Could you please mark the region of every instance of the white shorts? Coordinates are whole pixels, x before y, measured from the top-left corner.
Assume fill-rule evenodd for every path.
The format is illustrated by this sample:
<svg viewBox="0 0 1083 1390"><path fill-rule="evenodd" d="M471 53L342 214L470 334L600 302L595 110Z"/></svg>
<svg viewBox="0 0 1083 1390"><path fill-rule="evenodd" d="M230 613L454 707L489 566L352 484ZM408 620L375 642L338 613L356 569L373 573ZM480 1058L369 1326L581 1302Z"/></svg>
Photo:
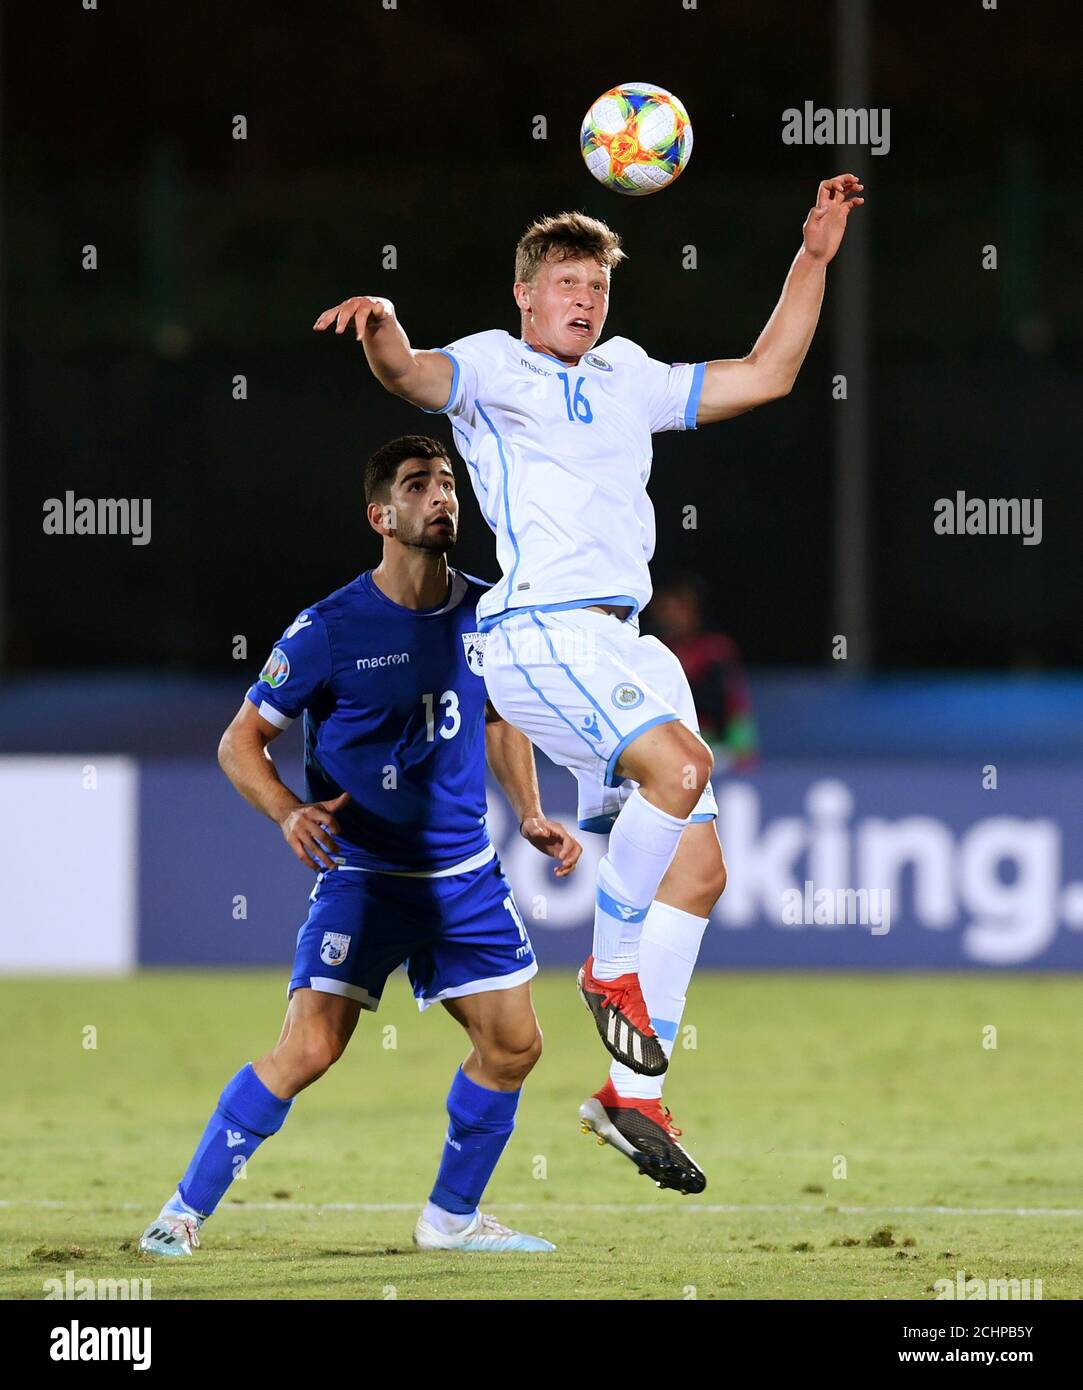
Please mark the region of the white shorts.
<svg viewBox="0 0 1083 1390"><path fill-rule="evenodd" d="M636 628L613 615L586 608L529 610L506 619L488 632L483 669L489 699L503 718L526 734L552 761L573 771L579 786L578 828L607 834L619 810L638 784L618 778L615 767L624 748L651 726L679 719L698 735L699 727L689 682L678 660L655 636L641 636ZM714 794L709 782L693 812L692 821L708 821L718 814Z"/></svg>

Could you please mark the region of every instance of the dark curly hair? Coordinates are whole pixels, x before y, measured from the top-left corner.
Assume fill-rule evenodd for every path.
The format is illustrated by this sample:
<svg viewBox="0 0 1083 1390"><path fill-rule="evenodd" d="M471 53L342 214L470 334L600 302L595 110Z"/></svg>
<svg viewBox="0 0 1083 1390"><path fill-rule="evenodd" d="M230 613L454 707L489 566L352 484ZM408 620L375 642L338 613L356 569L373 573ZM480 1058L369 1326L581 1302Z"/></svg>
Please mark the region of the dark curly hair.
<svg viewBox="0 0 1083 1390"><path fill-rule="evenodd" d="M434 438L417 434L399 436L385 444L370 457L364 468L364 491L366 504L373 502L385 502L389 500L391 488L399 467L404 461L415 458L425 460L443 458L452 467L447 447Z"/></svg>

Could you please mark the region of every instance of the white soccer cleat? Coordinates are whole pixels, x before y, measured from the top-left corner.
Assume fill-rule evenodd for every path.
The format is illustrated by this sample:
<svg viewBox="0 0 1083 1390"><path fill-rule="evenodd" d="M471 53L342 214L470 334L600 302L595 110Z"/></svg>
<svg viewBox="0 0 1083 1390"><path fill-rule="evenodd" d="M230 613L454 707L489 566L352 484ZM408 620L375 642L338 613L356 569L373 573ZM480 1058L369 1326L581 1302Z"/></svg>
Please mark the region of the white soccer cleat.
<svg viewBox="0 0 1083 1390"><path fill-rule="evenodd" d="M198 1221L191 1217L173 1214L160 1216L147 1227L140 1239L138 1249L144 1253L175 1257L192 1255L194 1249L200 1246Z"/></svg>
<svg viewBox="0 0 1083 1390"><path fill-rule="evenodd" d="M419 1216L413 1237L415 1246L423 1250L456 1250L491 1253L516 1252L546 1252L556 1250L555 1245L541 1238L514 1231L498 1222L495 1218L479 1211L469 1225L457 1233L445 1234Z"/></svg>

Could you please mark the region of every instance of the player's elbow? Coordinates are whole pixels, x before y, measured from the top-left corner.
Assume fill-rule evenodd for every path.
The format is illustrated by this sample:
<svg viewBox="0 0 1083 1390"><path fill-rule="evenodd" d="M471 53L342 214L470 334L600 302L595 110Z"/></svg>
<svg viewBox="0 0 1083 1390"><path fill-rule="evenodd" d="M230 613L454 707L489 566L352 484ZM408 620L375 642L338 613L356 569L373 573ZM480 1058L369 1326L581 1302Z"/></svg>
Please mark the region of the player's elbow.
<svg viewBox="0 0 1083 1390"><path fill-rule="evenodd" d="M374 373L379 383L387 393L400 399L408 399L408 393L399 386L399 378L389 377L381 373Z"/></svg>
<svg viewBox="0 0 1083 1390"><path fill-rule="evenodd" d="M424 385L420 365L415 359L404 368L397 371L385 371L380 374L380 382L389 393L412 404L425 404L417 398L424 393Z"/></svg>
<svg viewBox="0 0 1083 1390"><path fill-rule="evenodd" d="M750 369L749 381L751 386L752 408L786 397L792 389L797 374L789 371L769 358L758 354L753 351L743 360Z"/></svg>
<svg viewBox="0 0 1083 1390"><path fill-rule="evenodd" d="M764 404L784 398L790 394L794 386L795 376L789 373L773 373L762 377L760 385L760 403Z"/></svg>
<svg viewBox="0 0 1083 1390"><path fill-rule="evenodd" d="M378 374L378 380L387 392L402 399L409 399L409 383L411 379L409 374L392 374L384 372Z"/></svg>
<svg viewBox="0 0 1083 1390"><path fill-rule="evenodd" d="M248 747L253 735L235 720L227 728L222 735L218 745L217 756L219 765L229 778L233 781L233 773ZM262 740L256 735L252 745L257 751L261 750Z"/></svg>

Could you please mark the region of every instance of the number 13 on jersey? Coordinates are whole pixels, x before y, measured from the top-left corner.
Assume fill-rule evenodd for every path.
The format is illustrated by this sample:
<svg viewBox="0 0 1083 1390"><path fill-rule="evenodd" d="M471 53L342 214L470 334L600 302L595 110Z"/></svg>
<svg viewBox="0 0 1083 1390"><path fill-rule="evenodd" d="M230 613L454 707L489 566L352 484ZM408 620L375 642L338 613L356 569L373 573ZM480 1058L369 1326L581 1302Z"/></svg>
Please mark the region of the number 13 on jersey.
<svg viewBox="0 0 1083 1390"><path fill-rule="evenodd" d="M448 689L439 696L439 702L444 707L442 720L439 731L440 736L445 739L451 739L458 733L462 723L457 692ZM435 697L433 693L424 693L422 699L426 722L426 740L431 742L435 740L436 730L434 708Z"/></svg>

